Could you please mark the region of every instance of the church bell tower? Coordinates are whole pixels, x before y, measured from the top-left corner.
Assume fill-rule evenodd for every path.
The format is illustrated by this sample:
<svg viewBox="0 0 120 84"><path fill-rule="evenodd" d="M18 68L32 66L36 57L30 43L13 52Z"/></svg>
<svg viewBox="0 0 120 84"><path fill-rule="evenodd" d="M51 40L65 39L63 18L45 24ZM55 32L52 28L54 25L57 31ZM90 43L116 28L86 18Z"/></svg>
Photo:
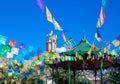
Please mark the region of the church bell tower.
<svg viewBox="0 0 120 84"><path fill-rule="evenodd" d="M46 51L51 52L56 52L56 43L57 35L54 35L52 30L50 33L46 35L47 40L46 45Z"/></svg>

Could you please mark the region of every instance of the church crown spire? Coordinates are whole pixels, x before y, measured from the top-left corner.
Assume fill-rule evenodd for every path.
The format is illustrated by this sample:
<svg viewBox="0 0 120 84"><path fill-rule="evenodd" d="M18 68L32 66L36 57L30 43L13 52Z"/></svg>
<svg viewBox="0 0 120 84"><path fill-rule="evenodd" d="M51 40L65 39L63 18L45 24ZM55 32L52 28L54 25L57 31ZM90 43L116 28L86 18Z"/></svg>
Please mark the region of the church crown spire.
<svg viewBox="0 0 120 84"><path fill-rule="evenodd" d="M83 40L86 40L85 32L83 32Z"/></svg>

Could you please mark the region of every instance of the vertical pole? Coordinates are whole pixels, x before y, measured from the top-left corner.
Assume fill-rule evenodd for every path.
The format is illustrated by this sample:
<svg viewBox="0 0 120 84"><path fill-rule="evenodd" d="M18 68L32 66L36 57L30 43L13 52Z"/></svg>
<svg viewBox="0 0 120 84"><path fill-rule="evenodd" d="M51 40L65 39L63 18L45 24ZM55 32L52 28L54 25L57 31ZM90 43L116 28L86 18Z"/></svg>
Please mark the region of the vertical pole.
<svg viewBox="0 0 120 84"><path fill-rule="evenodd" d="M54 78L54 68L52 68L52 84L53 84Z"/></svg>
<svg viewBox="0 0 120 84"><path fill-rule="evenodd" d="M75 69L73 72L74 76L74 84L76 80L75 79L75 71L76 73Z"/></svg>
<svg viewBox="0 0 120 84"><path fill-rule="evenodd" d="M59 74L58 69L56 69L57 77L57 84L59 84Z"/></svg>
<svg viewBox="0 0 120 84"><path fill-rule="evenodd" d="M101 79L100 77L101 81L100 79L100 84L102 84L102 80L103 82L102 77L102 71L103 61L104 60L100 59L100 69Z"/></svg>
<svg viewBox="0 0 120 84"><path fill-rule="evenodd" d="M97 72L95 68L95 70L95 84L96 84L96 78Z"/></svg>
<svg viewBox="0 0 120 84"><path fill-rule="evenodd" d="M70 71L71 73L70 66L70 61L68 61L68 84L70 84L71 78Z"/></svg>

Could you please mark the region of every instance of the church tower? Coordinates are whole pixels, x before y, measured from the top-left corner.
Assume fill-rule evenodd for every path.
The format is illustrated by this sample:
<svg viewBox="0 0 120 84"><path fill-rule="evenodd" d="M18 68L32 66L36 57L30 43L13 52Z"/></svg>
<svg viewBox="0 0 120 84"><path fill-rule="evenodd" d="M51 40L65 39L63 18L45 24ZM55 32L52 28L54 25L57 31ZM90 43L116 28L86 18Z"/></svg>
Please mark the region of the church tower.
<svg viewBox="0 0 120 84"><path fill-rule="evenodd" d="M46 45L46 50L49 52L56 52L56 43L57 35L53 35L53 31L50 32L50 33L46 35L47 40Z"/></svg>

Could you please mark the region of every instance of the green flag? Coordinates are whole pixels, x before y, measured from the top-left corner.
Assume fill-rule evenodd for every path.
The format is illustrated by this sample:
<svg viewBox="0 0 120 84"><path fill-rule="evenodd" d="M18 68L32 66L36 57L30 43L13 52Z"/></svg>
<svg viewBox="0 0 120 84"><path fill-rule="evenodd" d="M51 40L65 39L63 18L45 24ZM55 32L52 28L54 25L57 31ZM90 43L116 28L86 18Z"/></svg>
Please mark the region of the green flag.
<svg viewBox="0 0 120 84"><path fill-rule="evenodd" d="M11 48L9 45L3 45L2 47L2 51L5 52L10 52Z"/></svg>
<svg viewBox="0 0 120 84"><path fill-rule="evenodd" d="M4 52L2 51L0 51L0 57L4 57Z"/></svg>

